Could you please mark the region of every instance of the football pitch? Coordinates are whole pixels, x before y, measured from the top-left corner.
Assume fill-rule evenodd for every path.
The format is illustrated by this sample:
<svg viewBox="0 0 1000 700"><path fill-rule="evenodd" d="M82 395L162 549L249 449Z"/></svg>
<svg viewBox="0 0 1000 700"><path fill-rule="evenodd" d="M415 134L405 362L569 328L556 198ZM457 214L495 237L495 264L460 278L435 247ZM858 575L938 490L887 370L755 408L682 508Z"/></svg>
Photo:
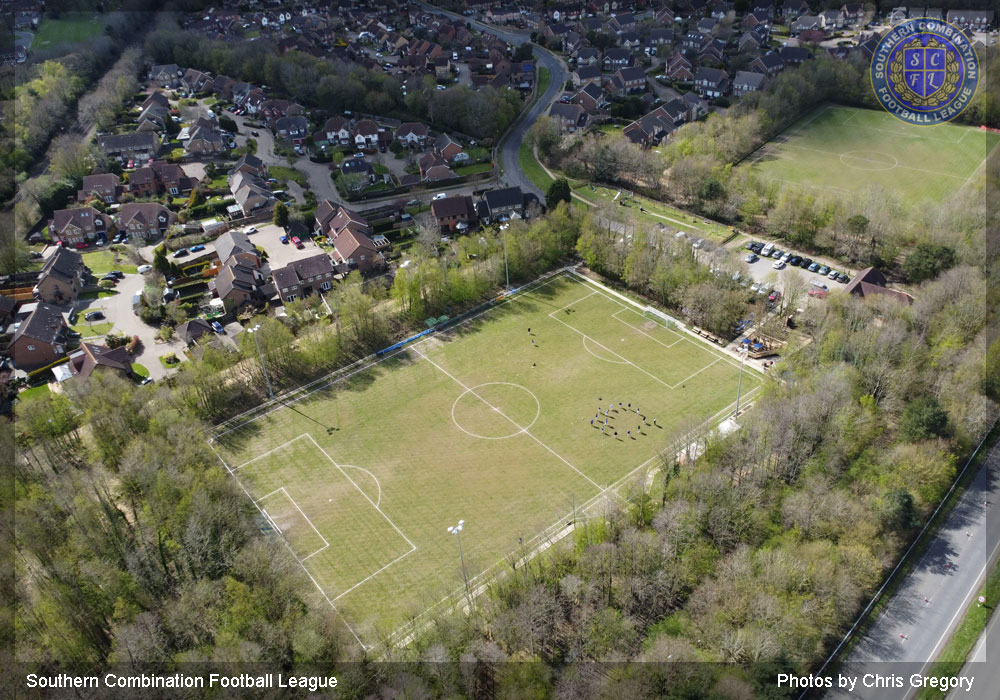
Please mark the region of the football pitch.
<svg viewBox="0 0 1000 700"><path fill-rule="evenodd" d="M858 192L874 183L901 193L907 203L940 203L965 185L1000 141L1000 134L971 127L948 124L921 126L905 124L886 112L829 105L825 105L815 110L769 143L754 157L752 167L765 176L787 184L804 185L845 193Z"/></svg>
<svg viewBox="0 0 1000 700"><path fill-rule="evenodd" d="M740 362L573 274L561 273L515 295L447 331L429 335L385 359L249 419L219 428L212 447L262 511L262 526L279 533L328 602L337 610L360 642L370 646L408 629L404 625L432 608L461 600L465 589L457 539L446 528L465 520L461 543L465 569L473 590L509 559L530 555L606 498L619 498L619 487L656 470L658 455L679 432L714 424L734 410ZM757 390L761 378L747 366L741 382L744 401Z"/></svg>

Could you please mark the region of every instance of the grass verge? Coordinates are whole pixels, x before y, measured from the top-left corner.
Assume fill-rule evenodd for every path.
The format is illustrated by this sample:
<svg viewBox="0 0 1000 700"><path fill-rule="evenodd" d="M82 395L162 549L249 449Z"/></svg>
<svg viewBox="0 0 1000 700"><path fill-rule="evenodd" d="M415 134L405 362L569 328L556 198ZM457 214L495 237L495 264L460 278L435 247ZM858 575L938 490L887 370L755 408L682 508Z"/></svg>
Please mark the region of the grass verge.
<svg viewBox="0 0 1000 700"><path fill-rule="evenodd" d="M554 180L547 174L538 162L533 153L531 146L524 141L519 145L518 152L518 161L520 166L530 181L544 193L549 187Z"/></svg>
<svg viewBox="0 0 1000 700"><path fill-rule="evenodd" d="M133 372L136 376L141 378L145 378L149 377L149 370L143 365L139 363L131 363L131 368Z"/></svg>

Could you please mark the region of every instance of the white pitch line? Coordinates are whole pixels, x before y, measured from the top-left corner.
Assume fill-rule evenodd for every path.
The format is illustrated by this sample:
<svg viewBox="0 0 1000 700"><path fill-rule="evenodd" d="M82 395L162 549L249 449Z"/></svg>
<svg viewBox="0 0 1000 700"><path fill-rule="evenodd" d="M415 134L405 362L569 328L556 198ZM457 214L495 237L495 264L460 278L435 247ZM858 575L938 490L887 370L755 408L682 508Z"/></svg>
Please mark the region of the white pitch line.
<svg viewBox="0 0 1000 700"><path fill-rule="evenodd" d="M300 562L304 562L312 557L326 550L329 546L331 545L327 544L322 547L314 552L302 558Z"/></svg>
<svg viewBox="0 0 1000 700"><path fill-rule="evenodd" d="M280 536L280 540L285 546L289 553L299 564L306 575L314 585L332 609L338 616L363 650L367 651L371 648L363 642L348 622L346 618L338 609L304 564L300 561L284 536ZM255 501L250 493L215 448L210 440L209 445L225 468L240 487L251 502L262 514L265 518L269 518L263 508Z"/></svg>
<svg viewBox="0 0 1000 700"><path fill-rule="evenodd" d="M638 312L632 310L625 307L613 313L612 317L664 347L668 349L680 343L683 337L676 333L667 329L669 332L677 336L677 340L668 345L657 339L640 328L618 317L618 314L626 311L638 315Z"/></svg>
<svg viewBox="0 0 1000 700"><path fill-rule="evenodd" d="M325 547L329 547L329 543L316 527L313 523L290 495L284 487L279 488L285 495L295 508L302 516L314 531L321 539L324 543Z"/></svg>
<svg viewBox="0 0 1000 700"><path fill-rule="evenodd" d="M410 546L416 548L416 545L403 533L380 507L373 501L344 470L316 441L311 435L308 435L309 439L313 442L314 446L328 459L372 506L396 531Z"/></svg>
<svg viewBox="0 0 1000 700"><path fill-rule="evenodd" d="M341 465L345 469L356 469L364 472L368 474L375 482L378 490L378 494L376 502L376 506L380 506L381 496L382 495L380 482L374 474L368 470L354 465Z"/></svg>
<svg viewBox="0 0 1000 700"><path fill-rule="evenodd" d="M598 489L599 491L604 489L604 488L556 452L528 430L509 417L499 408L495 406L471 388L431 359L426 355L417 351L417 353L427 361L470 393L478 398L485 404L501 415L522 433L533 439L541 446Z"/></svg>
<svg viewBox="0 0 1000 700"><path fill-rule="evenodd" d="M562 312L576 304L585 300L589 298L595 294L597 294L597 290L592 290L590 293L550 313L557 313Z"/></svg>
<svg viewBox="0 0 1000 700"><path fill-rule="evenodd" d="M281 491L283 487L279 487L279 488L254 501L259 504L271 496Z"/></svg>
<svg viewBox="0 0 1000 700"><path fill-rule="evenodd" d="M383 571L415 551L417 550L416 546L412 546L410 550L395 559L360 581L350 588L349 588L338 595L332 600L336 601L376 576Z"/></svg>
<svg viewBox="0 0 1000 700"><path fill-rule="evenodd" d="M263 458L286 447L292 443L306 436L306 432L289 440L282 444L247 461L235 467L234 466L234 471L241 469L253 462Z"/></svg>

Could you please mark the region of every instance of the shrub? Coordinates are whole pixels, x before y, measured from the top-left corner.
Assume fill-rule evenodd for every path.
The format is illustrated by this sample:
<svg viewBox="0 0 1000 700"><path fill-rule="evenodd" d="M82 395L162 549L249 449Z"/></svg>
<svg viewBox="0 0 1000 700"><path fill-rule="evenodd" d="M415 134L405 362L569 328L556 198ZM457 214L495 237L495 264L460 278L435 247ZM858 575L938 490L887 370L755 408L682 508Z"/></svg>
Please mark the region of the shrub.
<svg viewBox="0 0 1000 700"><path fill-rule="evenodd" d="M924 439L946 435L948 416L935 397L929 396L923 396L909 403L904 410L899 425L902 436L907 442L914 442Z"/></svg>

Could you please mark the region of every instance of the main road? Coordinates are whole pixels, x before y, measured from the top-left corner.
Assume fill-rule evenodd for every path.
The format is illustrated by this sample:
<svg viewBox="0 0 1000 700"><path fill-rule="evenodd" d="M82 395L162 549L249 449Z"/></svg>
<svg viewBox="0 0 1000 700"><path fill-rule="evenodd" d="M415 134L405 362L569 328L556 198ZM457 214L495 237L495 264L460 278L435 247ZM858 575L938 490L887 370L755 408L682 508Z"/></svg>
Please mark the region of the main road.
<svg viewBox="0 0 1000 700"><path fill-rule="evenodd" d="M504 179L510 185L520 186L523 192L532 192L544 202L544 193L532 183L521 168L518 159L518 150L529 129L557 98L569 77L569 73L561 60L549 51L535 47L534 54L537 65L548 70L551 79L545 91L529 109L523 112L506 134L500 148L500 155L504 168ZM492 34L513 46L518 46L523 43L531 41L529 32L507 30L491 26L478 21L469 22L469 18L440 9L419 0L418 4L432 14L449 17L472 25L475 29Z"/></svg>
<svg viewBox="0 0 1000 700"><path fill-rule="evenodd" d="M839 674L860 679L866 674L877 674L880 678L898 677L900 687L863 688L861 680L852 692L835 688L826 693L827 699L906 700L917 692L910 682L912 674L926 675L965 612L972 605L984 579L995 564L1000 553L1000 466L1000 443L988 452L983 464L930 543L926 551L903 581L878 618L851 652ZM995 700L1000 694L997 685L989 685L990 678L1000 683L996 662L973 665L966 673L976 676L971 693L960 693L957 697ZM990 624L990 630L995 632L996 624ZM983 646L977 654L986 654Z"/></svg>

